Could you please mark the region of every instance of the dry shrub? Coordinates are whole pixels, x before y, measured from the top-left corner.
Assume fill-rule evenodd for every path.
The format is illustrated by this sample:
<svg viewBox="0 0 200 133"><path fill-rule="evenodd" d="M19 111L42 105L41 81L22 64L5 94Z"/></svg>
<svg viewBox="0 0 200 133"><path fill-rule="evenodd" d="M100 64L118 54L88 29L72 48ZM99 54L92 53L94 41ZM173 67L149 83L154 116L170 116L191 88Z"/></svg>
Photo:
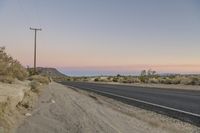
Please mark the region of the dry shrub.
<svg viewBox="0 0 200 133"><path fill-rule="evenodd" d="M39 75L34 75L28 78L28 79L32 81L36 81L42 84L47 84L51 81L50 80L48 77Z"/></svg>
<svg viewBox="0 0 200 133"><path fill-rule="evenodd" d="M158 84L159 82L159 80L155 78L151 78L147 81L150 83Z"/></svg>
<svg viewBox="0 0 200 133"><path fill-rule="evenodd" d="M37 81L31 81L29 85L30 85L32 93L33 92L39 94L40 92L40 83Z"/></svg>
<svg viewBox="0 0 200 133"><path fill-rule="evenodd" d="M147 76L141 76L139 77L140 81L140 82L145 83L147 83L149 79Z"/></svg>
<svg viewBox="0 0 200 133"><path fill-rule="evenodd" d="M118 82L119 80L119 78L118 77L114 77L113 80L113 82Z"/></svg>
<svg viewBox="0 0 200 133"><path fill-rule="evenodd" d="M110 82L114 79L110 76L107 78L108 82Z"/></svg>
<svg viewBox="0 0 200 133"><path fill-rule="evenodd" d="M192 79L187 77L182 77L182 80L181 78L180 84L189 85L192 81Z"/></svg>
<svg viewBox="0 0 200 133"><path fill-rule="evenodd" d="M190 80L191 78L191 83L190 81L189 85L200 85L200 78L196 77L191 77Z"/></svg>
<svg viewBox="0 0 200 133"><path fill-rule="evenodd" d="M169 78L164 79L168 81L164 81L164 83L174 84L178 84L191 85L200 85L200 78L192 76L175 76L177 77Z"/></svg>
<svg viewBox="0 0 200 133"><path fill-rule="evenodd" d="M15 60L11 66L12 77L15 78L17 78L19 80L25 80L27 78L28 74L27 70L17 61Z"/></svg>
<svg viewBox="0 0 200 133"><path fill-rule="evenodd" d="M122 80L121 78L121 82L124 83L140 83L140 79L135 77L128 76L124 76Z"/></svg>
<svg viewBox="0 0 200 133"><path fill-rule="evenodd" d="M55 76L51 77L51 81L52 80L56 82L60 82L69 81L73 81L73 78L69 77L62 77L58 76Z"/></svg>
<svg viewBox="0 0 200 133"><path fill-rule="evenodd" d="M100 80L99 76L98 78L95 78L94 81L96 82L100 81Z"/></svg>
<svg viewBox="0 0 200 133"><path fill-rule="evenodd" d="M39 87L40 85L41 84L37 81L31 81L29 85L30 85L31 89L33 89L33 90Z"/></svg>
<svg viewBox="0 0 200 133"><path fill-rule="evenodd" d="M7 82L11 83L11 79L15 79L15 78L19 80L23 80L27 78L28 74L27 70L16 60L14 59L5 52L5 48L4 47L0 47L0 74L1 78L0 81L3 82Z"/></svg>
<svg viewBox="0 0 200 133"><path fill-rule="evenodd" d="M135 78L134 81L134 83L140 83L140 82L139 78Z"/></svg>
<svg viewBox="0 0 200 133"><path fill-rule="evenodd" d="M158 79L159 83L164 84L172 84L172 79L168 78L170 77L166 77L162 78L164 77L159 77Z"/></svg>
<svg viewBox="0 0 200 133"><path fill-rule="evenodd" d="M180 84L182 77L178 76L177 77L171 78L171 84Z"/></svg>

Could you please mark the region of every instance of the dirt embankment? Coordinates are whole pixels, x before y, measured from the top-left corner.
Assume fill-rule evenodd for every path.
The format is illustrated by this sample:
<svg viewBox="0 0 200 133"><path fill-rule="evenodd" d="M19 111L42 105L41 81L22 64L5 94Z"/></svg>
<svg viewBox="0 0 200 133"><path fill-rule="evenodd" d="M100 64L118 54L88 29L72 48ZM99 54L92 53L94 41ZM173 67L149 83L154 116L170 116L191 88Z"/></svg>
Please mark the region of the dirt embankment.
<svg viewBox="0 0 200 133"><path fill-rule="evenodd" d="M0 81L0 132L8 132L9 128L13 125L15 124L16 115L17 117L16 107L23 99L25 95L25 93L29 91L30 89L29 85L28 87L28 82L23 82L17 81L19 82L11 84L1 83Z"/></svg>
<svg viewBox="0 0 200 133"><path fill-rule="evenodd" d="M38 93L33 92L33 91L30 86L30 81L20 81L16 80L13 84L0 83L0 133L9 133L14 132L14 128L15 129L17 124L19 123L24 119L28 112L32 110L38 98ZM37 88L40 89L40 87Z"/></svg>
<svg viewBox="0 0 200 133"><path fill-rule="evenodd" d="M68 132L73 133L94 133L98 132L105 133L170 133L196 133L200 132L200 128L171 118L148 111L124 104L122 103L96 94L78 90L73 90L66 87L60 84L55 83L51 83L48 88L44 90L44 91L39 99L37 107L31 112L31 116L28 116L24 121L16 130L17 133L57 133L64 133Z"/></svg>

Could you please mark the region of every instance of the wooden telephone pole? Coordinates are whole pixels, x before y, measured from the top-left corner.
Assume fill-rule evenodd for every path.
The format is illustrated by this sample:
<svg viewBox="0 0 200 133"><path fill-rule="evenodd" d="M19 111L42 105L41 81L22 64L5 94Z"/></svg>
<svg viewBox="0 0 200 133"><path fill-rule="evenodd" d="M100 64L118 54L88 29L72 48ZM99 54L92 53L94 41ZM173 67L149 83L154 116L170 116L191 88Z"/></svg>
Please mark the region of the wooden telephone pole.
<svg viewBox="0 0 200 133"><path fill-rule="evenodd" d="M34 30L35 31L34 44L34 72L36 75L36 39L37 31L41 31L43 29L39 28L41 29L35 28L31 28L30 26L30 30Z"/></svg>

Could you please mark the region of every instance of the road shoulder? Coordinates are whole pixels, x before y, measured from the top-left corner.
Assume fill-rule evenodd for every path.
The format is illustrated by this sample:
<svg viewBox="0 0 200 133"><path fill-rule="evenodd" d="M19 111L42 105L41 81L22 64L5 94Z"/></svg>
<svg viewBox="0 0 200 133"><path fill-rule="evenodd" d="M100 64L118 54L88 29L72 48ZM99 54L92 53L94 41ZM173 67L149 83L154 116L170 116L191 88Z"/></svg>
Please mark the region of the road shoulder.
<svg viewBox="0 0 200 133"><path fill-rule="evenodd" d="M44 90L44 91L39 99L37 107L32 111L31 116L27 117L22 124L18 127L17 132L20 133L27 133L25 132L34 133L45 133L43 132L53 133L60 132L58 133L73 132L81 132L85 133L92 132L107 132L112 133L116 132L157 133L181 133L196 132L200 132L200 129L197 127L180 121L175 119L171 118L149 111L144 110L136 107L130 106L103 96L100 96L94 93L73 89L73 90L63 85L56 83L51 83L48 88Z"/></svg>

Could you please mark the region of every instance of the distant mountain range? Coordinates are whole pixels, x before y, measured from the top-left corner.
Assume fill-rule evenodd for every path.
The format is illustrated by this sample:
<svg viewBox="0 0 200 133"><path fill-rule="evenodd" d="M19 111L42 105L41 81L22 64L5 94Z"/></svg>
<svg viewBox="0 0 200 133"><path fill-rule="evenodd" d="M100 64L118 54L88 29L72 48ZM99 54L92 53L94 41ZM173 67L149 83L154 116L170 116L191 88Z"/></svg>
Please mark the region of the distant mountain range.
<svg viewBox="0 0 200 133"><path fill-rule="evenodd" d="M37 67L37 71L42 75L44 75L49 76L53 78L58 77L68 77L68 76L60 72L55 68L51 68Z"/></svg>

